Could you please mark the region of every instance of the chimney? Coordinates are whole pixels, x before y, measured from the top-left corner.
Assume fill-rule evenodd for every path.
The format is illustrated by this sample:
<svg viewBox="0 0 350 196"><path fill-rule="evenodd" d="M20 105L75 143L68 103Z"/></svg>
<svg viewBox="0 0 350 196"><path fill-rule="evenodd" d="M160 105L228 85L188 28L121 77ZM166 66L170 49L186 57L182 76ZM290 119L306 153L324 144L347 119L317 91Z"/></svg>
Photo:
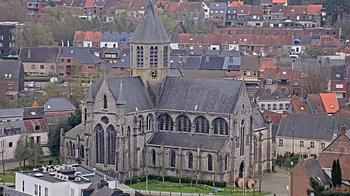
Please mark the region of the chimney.
<svg viewBox="0 0 350 196"><path fill-rule="evenodd" d="M31 57L31 48L28 48L27 57L29 60Z"/></svg>
<svg viewBox="0 0 350 196"><path fill-rule="evenodd" d="M340 127L340 135L346 135L347 131L348 127L347 129L347 126L343 125Z"/></svg>

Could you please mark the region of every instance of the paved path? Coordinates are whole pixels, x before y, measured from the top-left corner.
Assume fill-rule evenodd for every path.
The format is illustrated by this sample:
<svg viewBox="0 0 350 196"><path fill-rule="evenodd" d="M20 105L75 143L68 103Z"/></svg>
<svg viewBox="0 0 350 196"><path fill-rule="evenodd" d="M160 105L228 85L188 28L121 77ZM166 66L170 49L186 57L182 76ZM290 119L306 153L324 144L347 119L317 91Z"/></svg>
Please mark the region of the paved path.
<svg viewBox="0 0 350 196"><path fill-rule="evenodd" d="M287 192L287 187L289 183L289 177L287 173L283 172L284 173L269 173L265 174L262 178L262 191L271 193L271 195L276 194L276 196L288 196L289 194L288 190Z"/></svg>

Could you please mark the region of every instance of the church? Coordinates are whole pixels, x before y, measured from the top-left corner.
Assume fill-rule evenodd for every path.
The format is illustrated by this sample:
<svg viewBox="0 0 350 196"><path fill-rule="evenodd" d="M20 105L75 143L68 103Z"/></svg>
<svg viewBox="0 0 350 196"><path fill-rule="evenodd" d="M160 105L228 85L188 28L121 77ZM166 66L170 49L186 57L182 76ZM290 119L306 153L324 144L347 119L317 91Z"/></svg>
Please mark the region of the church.
<svg viewBox="0 0 350 196"><path fill-rule="evenodd" d="M106 76L90 86L82 107L82 123L65 133L61 132L60 145L60 158L62 163L82 163L102 171L115 174L119 181L124 181L133 177L146 175L167 176L232 183L239 177L254 177L272 169L271 145L271 129L265 122L258 110L251 105L244 81L234 80L218 80L183 77L181 70L170 68L170 39L152 3L147 3L145 14L138 25L130 42L130 76Z"/></svg>

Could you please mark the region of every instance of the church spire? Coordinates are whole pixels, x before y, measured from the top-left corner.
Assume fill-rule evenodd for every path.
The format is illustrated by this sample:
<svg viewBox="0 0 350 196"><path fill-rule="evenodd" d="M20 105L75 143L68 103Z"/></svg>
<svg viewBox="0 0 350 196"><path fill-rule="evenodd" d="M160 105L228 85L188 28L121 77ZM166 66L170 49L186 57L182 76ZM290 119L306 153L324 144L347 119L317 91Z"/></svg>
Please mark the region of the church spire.
<svg viewBox="0 0 350 196"><path fill-rule="evenodd" d="M145 13L143 17L137 26L133 36L130 41L130 43L143 44L161 44L170 43L170 40L168 35L164 27L164 26L155 10L153 5L152 0L146 0L147 2Z"/></svg>

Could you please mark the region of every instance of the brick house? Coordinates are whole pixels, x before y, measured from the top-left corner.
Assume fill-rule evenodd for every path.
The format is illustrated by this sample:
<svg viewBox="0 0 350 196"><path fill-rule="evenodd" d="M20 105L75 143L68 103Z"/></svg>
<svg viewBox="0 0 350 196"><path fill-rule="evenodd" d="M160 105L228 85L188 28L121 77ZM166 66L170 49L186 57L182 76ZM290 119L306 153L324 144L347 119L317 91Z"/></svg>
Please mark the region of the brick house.
<svg viewBox="0 0 350 196"><path fill-rule="evenodd" d="M16 60L0 60L0 93L1 95L5 95L12 96L12 97L17 96L20 92L20 91L24 90L24 75L23 64L20 62Z"/></svg>

